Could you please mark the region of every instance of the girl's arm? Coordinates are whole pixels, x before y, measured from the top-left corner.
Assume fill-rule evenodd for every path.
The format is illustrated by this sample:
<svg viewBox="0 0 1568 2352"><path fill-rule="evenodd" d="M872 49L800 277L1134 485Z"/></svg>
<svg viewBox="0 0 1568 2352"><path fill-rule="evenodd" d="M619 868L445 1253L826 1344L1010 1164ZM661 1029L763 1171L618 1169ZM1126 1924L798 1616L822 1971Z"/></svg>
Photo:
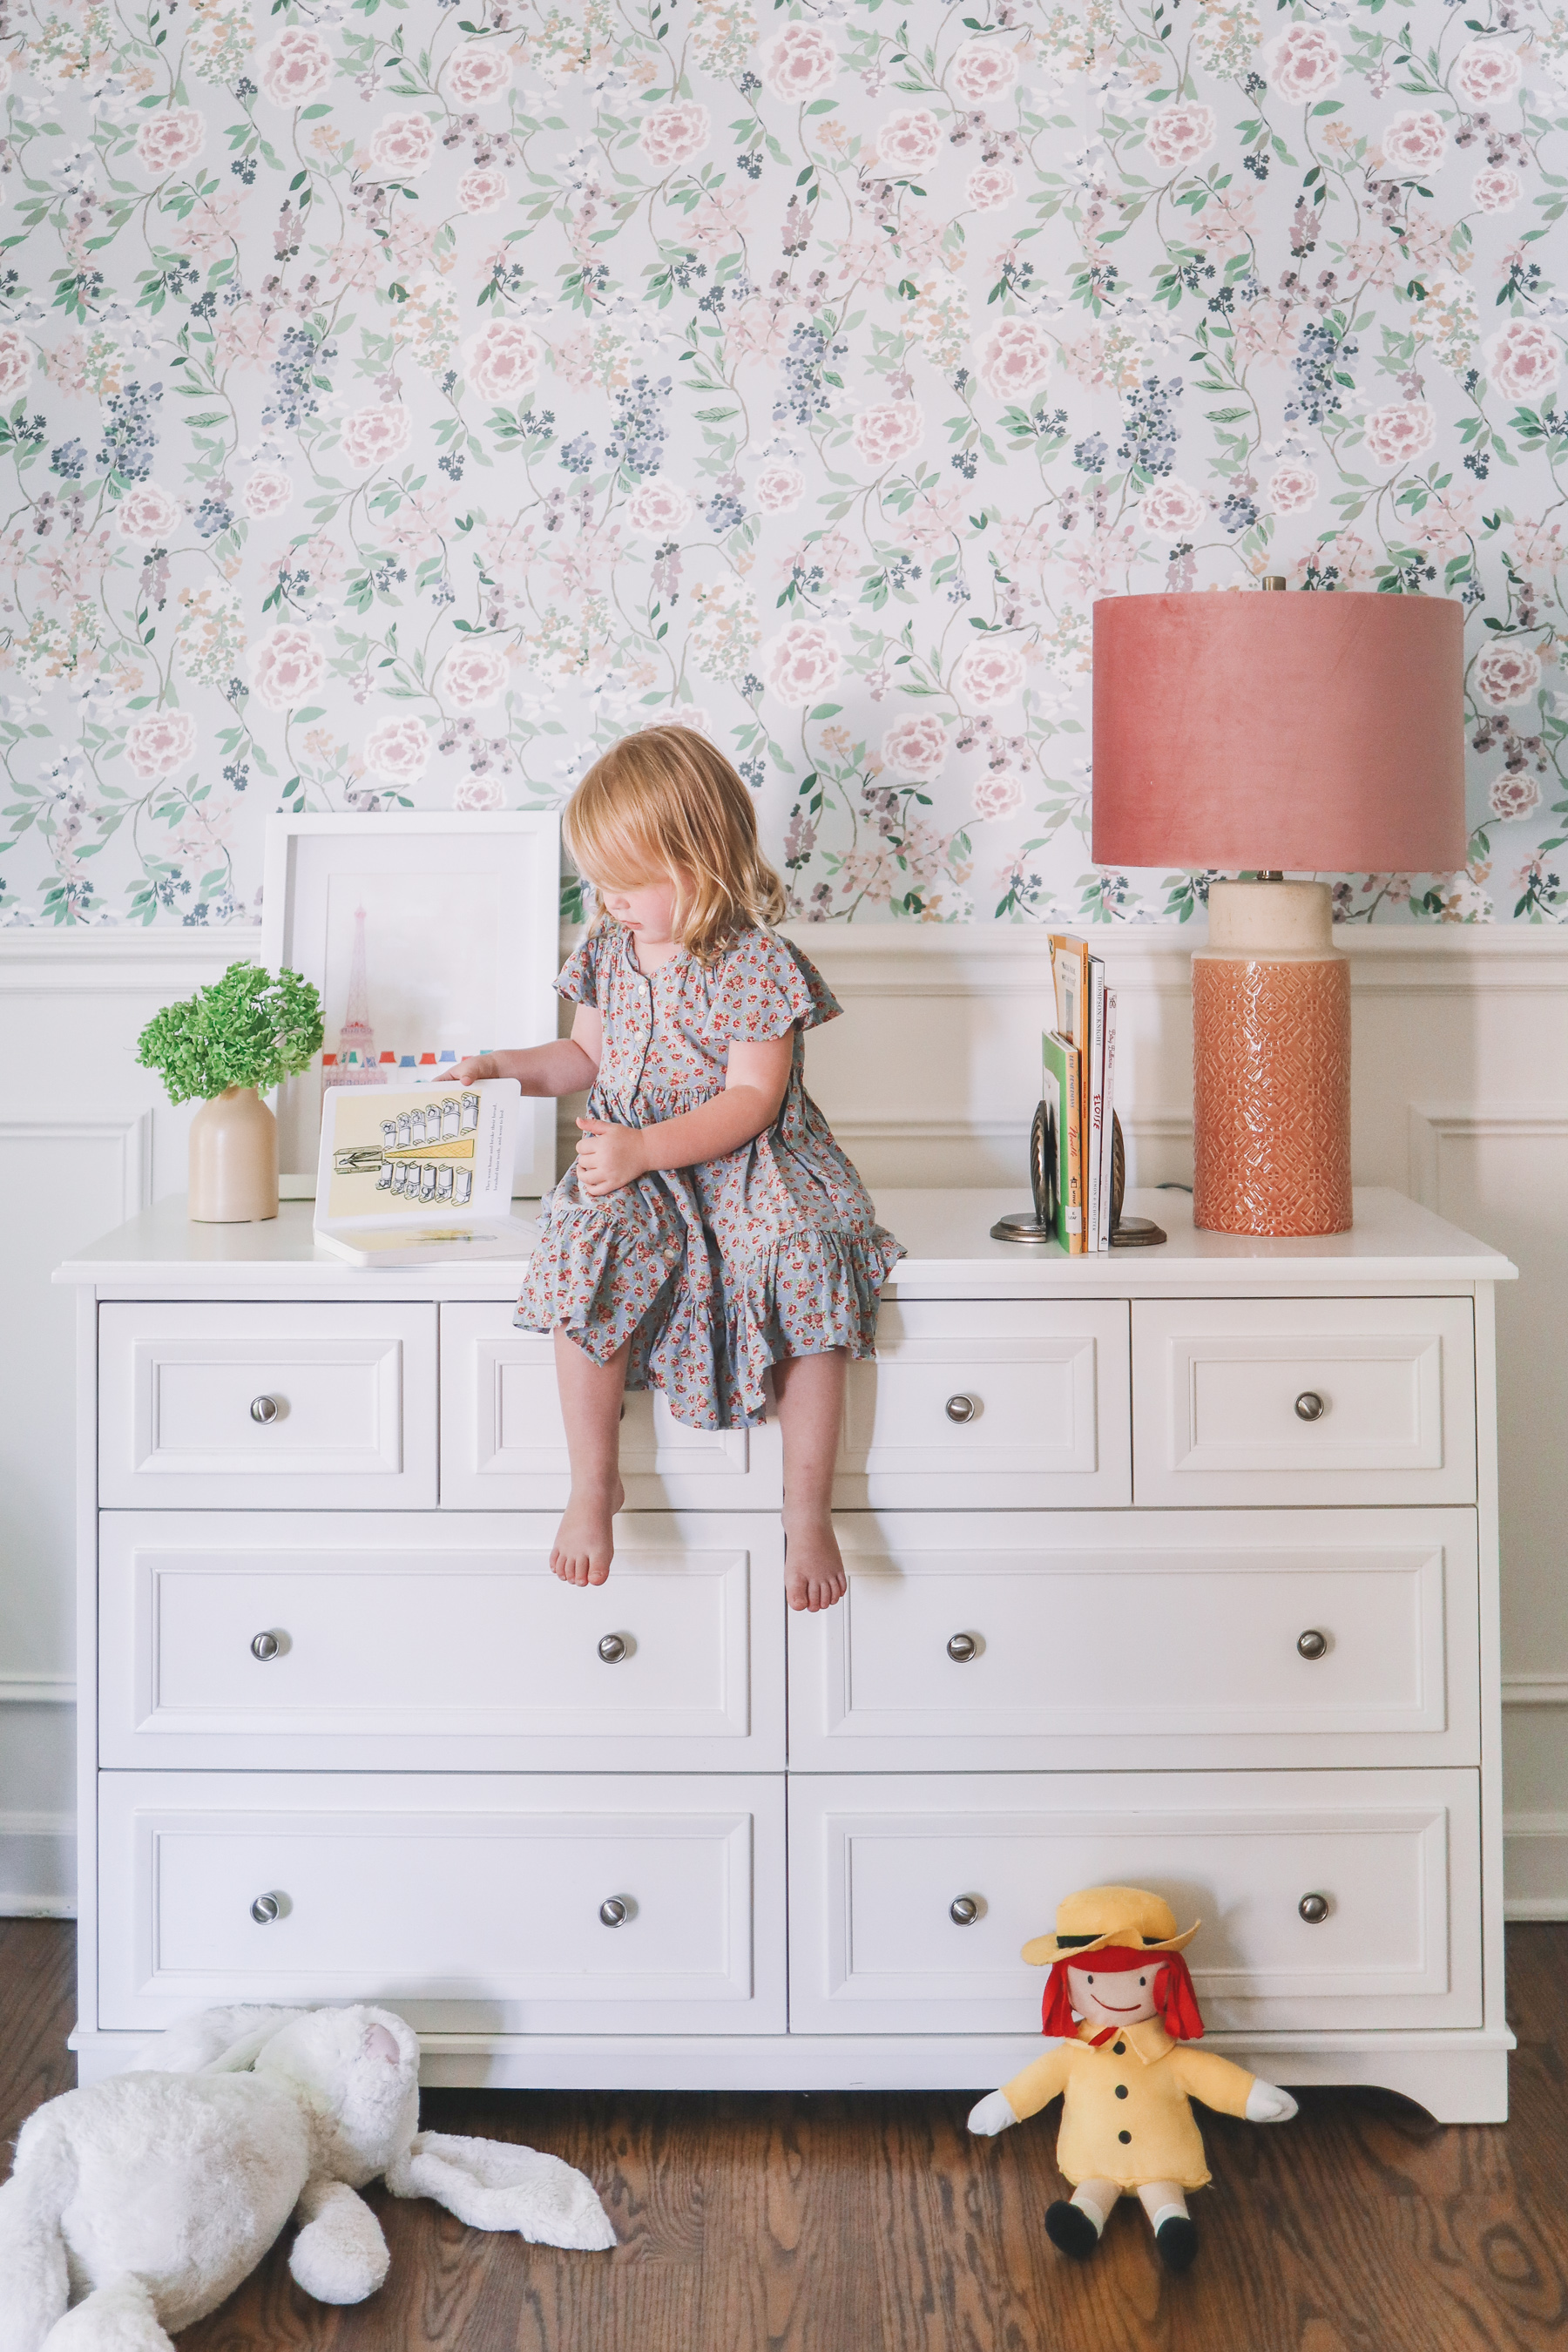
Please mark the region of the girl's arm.
<svg viewBox="0 0 1568 2352"><path fill-rule="evenodd" d="M559 1097L586 1089L596 1077L602 1055L603 1015L595 1006L577 1006L571 1036L532 1048L503 1050L469 1058L458 1066L449 1083L465 1086L479 1080L500 1077L517 1077L524 1096Z"/></svg>
<svg viewBox="0 0 1568 2352"><path fill-rule="evenodd" d="M584 1136L577 1148L583 1190L593 1198L608 1194L652 1171L696 1165L726 1156L770 1128L777 1118L788 1085L794 1052L794 1031L781 1038L730 1046L725 1090L719 1096L688 1114L640 1129L579 1118Z"/></svg>

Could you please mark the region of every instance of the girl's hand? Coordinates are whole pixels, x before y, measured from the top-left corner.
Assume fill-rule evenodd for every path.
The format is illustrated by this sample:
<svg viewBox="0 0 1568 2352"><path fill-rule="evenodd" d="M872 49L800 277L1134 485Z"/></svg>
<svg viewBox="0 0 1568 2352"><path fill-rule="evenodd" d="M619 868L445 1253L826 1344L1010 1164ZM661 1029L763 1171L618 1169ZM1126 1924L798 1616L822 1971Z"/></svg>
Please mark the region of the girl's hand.
<svg viewBox="0 0 1568 2352"><path fill-rule="evenodd" d="M496 1078L500 1074L494 1055L487 1054L470 1057L460 1064L443 1082L462 1086Z"/></svg>
<svg viewBox="0 0 1568 2352"><path fill-rule="evenodd" d="M576 1123L582 1132L576 1150L582 1189L591 1198L602 1198L631 1183L647 1171L641 1130L600 1120L579 1118Z"/></svg>

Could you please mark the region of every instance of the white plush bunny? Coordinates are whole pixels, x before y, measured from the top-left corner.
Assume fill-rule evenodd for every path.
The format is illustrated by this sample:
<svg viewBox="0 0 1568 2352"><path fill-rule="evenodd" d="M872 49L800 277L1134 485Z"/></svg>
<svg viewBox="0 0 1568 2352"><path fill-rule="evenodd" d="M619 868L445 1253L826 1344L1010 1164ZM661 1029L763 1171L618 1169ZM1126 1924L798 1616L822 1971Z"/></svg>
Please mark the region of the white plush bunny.
<svg viewBox="0 0 1568 2352"><path fill-rule="evenodd" d="M395 2012L360 2005L340 2010L218 2009L185 2022L149 2046L140 2069L51 2100L23 2126L11 2179L0 2190L0 2352L171 2352L170 2336L212 2311L241 2284L295 2214L300 2224L289 2263L299 2285L323 2303L355 2304L375 2292L387 2276L389 2252L375 2216L355 2192L380 2174L396 2197L429 2196L475 2228L514 2231L529 2241L585 2250L613 2247L614 2230L588 2180L559 2159L511 2144L416 2132L418 2039Z"/></svg>

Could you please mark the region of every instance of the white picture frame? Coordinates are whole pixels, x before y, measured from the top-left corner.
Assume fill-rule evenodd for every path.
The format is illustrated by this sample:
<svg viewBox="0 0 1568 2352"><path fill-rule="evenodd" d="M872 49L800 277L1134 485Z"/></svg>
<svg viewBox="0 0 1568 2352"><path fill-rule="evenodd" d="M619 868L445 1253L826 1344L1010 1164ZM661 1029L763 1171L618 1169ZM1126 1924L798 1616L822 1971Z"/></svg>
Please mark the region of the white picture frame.
<svg viewBox="0 0 1568 2352"><path fill-rule="evenodd" d="M271 816L267 828L261 955L269 971L290 967L322 995L324 1045L309 1070L279 1088L279 1189L285 1198L314 1198L323 1084L384 1084L349 1072L376 1068L401 1080L435 1074L436 1057L545 1044L558 1035L560 823L557 812L419 813ZM550 1097L523 1098L513 1196L537 1200L555 1179L555 1104Z"/></svg>

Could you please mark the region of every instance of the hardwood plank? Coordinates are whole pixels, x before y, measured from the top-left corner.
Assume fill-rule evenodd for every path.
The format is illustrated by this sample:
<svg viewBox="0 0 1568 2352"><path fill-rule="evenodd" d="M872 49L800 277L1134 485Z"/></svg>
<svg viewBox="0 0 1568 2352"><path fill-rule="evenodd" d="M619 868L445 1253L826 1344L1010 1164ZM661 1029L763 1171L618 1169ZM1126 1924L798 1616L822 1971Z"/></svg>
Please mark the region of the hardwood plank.
<svg viewBox="0 0 1568 2352"><path fill-rule="evenodd" d="M1217 2116L1203 2123L1215 2183L1193 2202L1204 2245L1194 2273L1173 2281L1161 2269L1141 2210L1124 2200L1089 2265L1066 2263L1044 2238L1043 2208L1058 2194L1055 2114L986 2143L963 2128L972 2095L427 2094L427 2126L546 2147L588 2172L609 2205L620 2242L612 2254L576 2255L468 2231L435 2207L369 2192L394 2252L388 2286L366 2305L336 2310L313 2304L293 2285L281 2244L223 2310L182 2337L182 2352L1547 2352L1568 2345L1568 2212L1562 2128L1568 2094L1568 1926L1530 1925L1509 1930L1510 2012L1519 2038L1507 2127L1446 2127L1385 2092L1311 2091L1291 2126L1258 2128ZM27 2112L70 2084L71 1930L60 1922L0 1920L0 2129L12 2136Z"/></svg>

